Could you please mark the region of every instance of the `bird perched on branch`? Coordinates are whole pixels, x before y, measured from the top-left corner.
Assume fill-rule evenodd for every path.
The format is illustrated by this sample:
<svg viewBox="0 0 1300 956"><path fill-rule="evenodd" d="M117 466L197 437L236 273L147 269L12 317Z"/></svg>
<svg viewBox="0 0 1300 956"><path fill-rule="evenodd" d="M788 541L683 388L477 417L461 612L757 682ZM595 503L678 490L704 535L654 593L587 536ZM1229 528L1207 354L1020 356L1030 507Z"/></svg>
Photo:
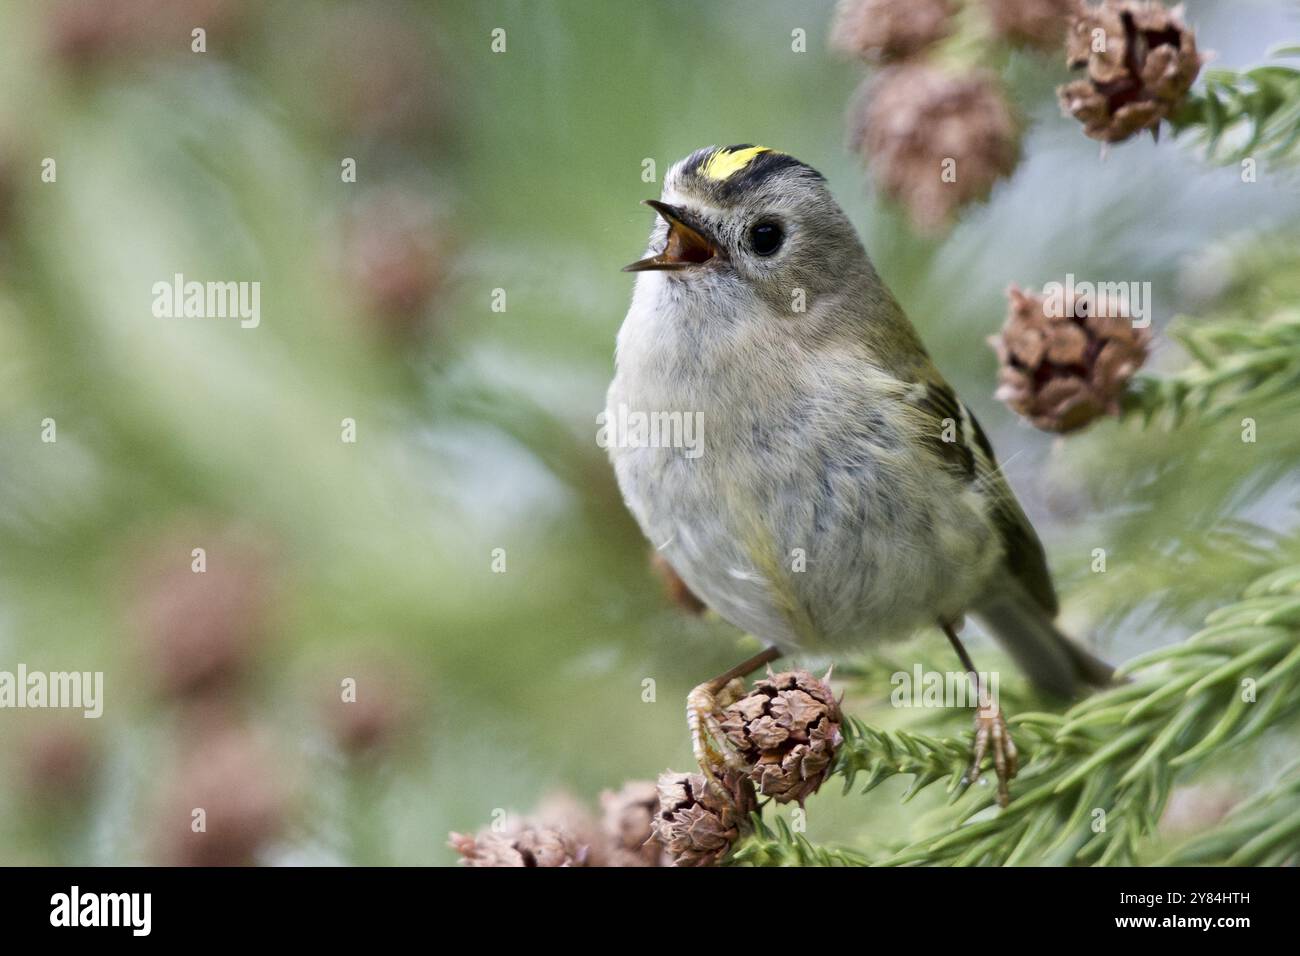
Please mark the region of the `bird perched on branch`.
<svg viewBox="0 0 1300 956"><path fill-rule="evenodd" d="M623 496L645 534L691 590L721 616L768 645L763 652L694 690L687 705L696 757L707 775L739 760L719 728L718 715L738 678L788 652L840 653L936 624L946 632L968 672L976 671L956 633L967 612L981 620L1037 685L1065 696L1109 681L1112 669L1068 640L1052 623L1058 607L1041 544L1003 477L985 433L935 367L901 308L882 282L820 173L791 156L760 146L702 148L671 167L660 199L646 201L658 214L646 257L625 268L638 274L632 303L617 339L617 371L608 393L605 419L626 425L607 442ZM979 710L971 775L975 779L987 751L993 754L1003 804L1017 753L999 709ZM671 440L683 419L694 427L690 445Z"/></svg>

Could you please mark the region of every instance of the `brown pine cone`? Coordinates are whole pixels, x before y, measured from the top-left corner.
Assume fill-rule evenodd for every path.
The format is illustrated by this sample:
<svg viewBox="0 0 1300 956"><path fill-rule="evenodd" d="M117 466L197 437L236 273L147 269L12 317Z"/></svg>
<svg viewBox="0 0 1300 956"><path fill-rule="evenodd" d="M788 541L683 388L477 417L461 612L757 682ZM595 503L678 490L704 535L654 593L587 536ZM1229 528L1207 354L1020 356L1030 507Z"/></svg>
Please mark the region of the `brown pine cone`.
<svg viewBox="0 0 1300 956"><path fill-rule="evenodd" d="M59 720L41 724L22 744L19 750L21 769L15 776L17 784L31 804L44 809L59 808L77 803L90 794L101 762L97 741L81 728L81 721Z"/></svg>
<svg viewBox="0 0 1300 956"><path fill-rule="evenodd" d="M731 796L729 801L715 790L701 773L683 774L670 771L660 775L658 782L658 810L653 821L653 831L675 866L712 866L719 862L748 827L748 814L758 808L752 785L747 778L729 771L723 773L719 781Z"/></svg>
<svg viewBox="0 0 1300 956"><path fill-rule="evenodd" d="M609 832L608 815L598 820L586 803L562 791L547 795L527 822L540 827L554 829L569 836L578 848L584 867L638 867L648 865L640 857L625 850L617 835ZM608 795L607 791L601 795L602 803ZM653 790L654 784L646 784Z"/></svg>
<svg viewBox="0 0 1300 956"><path fill-rule="evenodd" d="M1086 77L1058 87L1058 97L1063 111L1082 122L1087 136L1105 142L1120 142L1145 129L1156 130L1161 120L1169 116L1191 87L1204 59L1197 51L1194 33L1183 24L1180 7L1167 10L1159 3L1146 0L1105 0L1098 6L1080 6L1066 38L1067 64L1073 69L1086 69ZM1103 30L1105 38L1102 51L1095 50L1094 34Z"/></svg>
<svg viewBox="0 0 1300 956"><path fill-rule="evenodd" d="M346 4L293 11L294 20L278 19L276 45L266 52L268 56L294 54L295 70L288 92L297 98L295 104L308 118L324 126L330 141L363 142L374 140L425 144L438 138L445 127L453 86L446 82L446 67L400 7L390 4ZM437 16L432 9L420 19Z"/></svg>
<svg viewBox="0 0 1300 956"><path fill-rule="evenodd" d="M950 0L839 0L829 42L833 49L877 63L891 62L908 58L948 35L952 29L953 6Z"/></svg>
<svg viewBox="0 0 1300 956"><path fill-rule="evenodd" d="M1120 397L1129 378L1141 367L1149 352L1150 330L1135 327L1121 303L1107 302L1095 306L1079 295L1064 298L1061 316L1049 316L1045 298L1013 286L1007 291L1012 307L1000 335L989 339L1001 362L997 397L1040 429L1062 433L1077 430L1103 414L1118 414Z"/></svg>
<svg viewBox="0 0 1300 956"><path fill-rule="evenodd" d="M189 541L174 537L153 544L137 575L134 630L138 633L144 672L150 676L160 694L181 699L226 693L251 669L261 645L271 637L272 581L273 568L264 549L235 533L197 532ZM196 540L208 549L206 572L194 572L190 549Z"/></svg>
<svg viewBox="0 0 1300 956"><path fill-rule="evenodd" d="M842 740L840 708L829 686L823 681L804 671L790 671L760 679L747 695L726 708L722 726L731 742L751 766L750 778L760 793L782 803L796 801L801 804L819 788L829 772L837 749Z"/></svg>
<svg viewBox="0 0 1300 956"><path fill-rule="evenodd" d="M1076 6L1074 0L984 0L990 17L995 35L1013 44L1048 50L1059 48L1065 39L1071 18Z"/></svg>
<svg viewBox="0 0 1300 956"><path fill-rule="evenodd" d="M534 813L499 832L486 828L476 835L450 834L450 845L462 855L462 863L469 866L543 866L638 867L671 865L658 840L653 836L651 822L660 805L655 784L647 781L628 782L618 792L606 791L600 795L604 817L598 821L583 802L562 791L545 797Z"/></svg>
<svg viewBox="0 0 1300 956"><path fill-rule="evenodd" d="M600 796L602 812L598 821L583 802L565 793L552 794L543 801L529 821L536 826L553 829L568 835L579 849L583 867L638 867L671 865L661 845L652 832L652 820L658 808L658 795L655 783L650 781L630 781L617 791L603 791Z"/></svg>
<svg viewBox="0 0 1300 956"><path fill-rule="evenodd" d="M157 852L166 865L203 866L252 865L288 824L296 775L260 732L234 721L231 716L208 714L198 718L182 736L187 748L164 788L161 804L156 813Z"/></svg>
<svg viewBox="0 0 1300 956"><path fill-rule="evenodd" d="M659 806L658 786L652 781L628 781L617 791L603 791L600 800L603 811L602 830L609 845L610 866L667 866L670 862L653 831L653 822Z"/></svg>
<svg viewBox="0 0 1300 956"><path fill-rule="evenodd" d="M449 263L443 227L436 207L415 191L402 187L391 187L362 199L345 217L340 232L340 257L344 274L383 334L397 341L429 330L431 318L428 314L447 278Z"/></svg>
<svg viewBox="0 0 1300 956"><path fill-rule="evenodd" d="M905 206L916 228L932 234L949 224L959 207L987 197L997 179L1010 175L1018 163L1020 149L1017 123L996 77L984 71L960 74L927 64L905 64L882 71L859 114L855 143L869 161L877 187L887 196Z"/></svg>
<svg viewBox="0 0 1300 956"><path fill-rule="evenodd" d="M450 845L460 853L464 865L476 867L563 866L597 866L620 865L607 860L607 841L588 808L568 792L558 791L545 796L534 813L521 819L510 820L504 829L485 828L474 835L450 833Z"/></svg>
<svg viewBox="0 0 1300 956"><path fill-rule="evenodd" d="M578 845L572 836L560 829L526 823L500 834L487 829L474 836L455 833L450 834L450 845L460 853L462 864L471 867L564 867L585 865L586 849Z"/></svg>
<svg viewBox="0 0 1300 956"><path fill-rule="evenodd" d="M325 692L321 697L320 712L326 726L339 749L349 757L367 759L387 755L409 741L419 728L419 696L408 680L408 673L399 662L372 658L356 667L345 665L323 680ZM343 696L340 674L353 678L355 695Z"/></svg>
<svg viewBox="0 0 1300 956"><path fill-rule="evenodd" d="M182 57L191 55L191 29L201 26L206 30L208 47L215 52L227 47L245 32L252 6L235 0L116 0L110 3L87 3L80 0L66 0L43 5L51 50L60 61L77 68L110 59L138 59L149 56L169 56Z"/></svg>

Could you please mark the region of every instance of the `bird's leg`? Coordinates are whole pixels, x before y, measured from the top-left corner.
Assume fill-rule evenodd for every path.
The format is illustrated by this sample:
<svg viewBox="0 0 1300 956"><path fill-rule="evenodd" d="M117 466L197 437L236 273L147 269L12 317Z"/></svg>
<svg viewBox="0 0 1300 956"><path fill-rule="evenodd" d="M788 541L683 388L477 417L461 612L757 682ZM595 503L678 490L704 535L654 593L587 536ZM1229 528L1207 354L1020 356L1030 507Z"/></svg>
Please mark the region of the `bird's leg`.
<svg viewBox="0 0 1300 956"><path fill-rule="evenodd" d="M706 778L718 791L727 792L718 782L716 774L727 768L742 771L748 769L744 761L729 742L721 726L720 717L724 708L744 694L743 678L758 668L779 658L782 653L776 648L770 647L713 679L695 687L687 697L687 718L695 758Z"/></svg>
<svg viewBox="0 0 1300 956"><path fill-rule="evenodd" d="M972 762L966 776L967 785L978 782L984 757L991 747L997 780L997 803L1004 808L1009 802L1008 781L1016 776L1018 769L1018 754L998 704L986 696L986 691L970 657L951 624L941 621L941 626L972 680L976 693L976 715Z"/></svg>

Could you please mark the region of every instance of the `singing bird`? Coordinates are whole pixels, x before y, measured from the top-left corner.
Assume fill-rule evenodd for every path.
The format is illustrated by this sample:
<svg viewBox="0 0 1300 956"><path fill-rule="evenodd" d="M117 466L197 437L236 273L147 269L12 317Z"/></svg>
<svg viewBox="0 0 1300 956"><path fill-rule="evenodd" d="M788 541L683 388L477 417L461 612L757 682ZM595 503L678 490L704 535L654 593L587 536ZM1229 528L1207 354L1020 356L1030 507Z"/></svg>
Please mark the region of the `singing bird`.
<svg viewBox="0 0 1300 956"><path fill-rule="evenodd" d="M789 652L835 655L935 625L944 630L968 672L976 671L956 632L967 613L984 623L1036 685L1064 696L1111 681L1112 668L1067 639L1052 622L1059 608L1040 541L1005 480L982 428L935 367L902 309L884 285L822 175L790 155L757 145L700 148L670 168L660 199L645 202L657 213L646 256L625 269L637 274L631 305L617 338L616 372L607 395L606 420L633 412L688 415L698 423L698 445L687 450L670 442L610 441L609 451L626 504L653 545L695 594L721 617L764 642L766 650L692 691L686 708L696 757L709 777L736 758L719 727L719 713L737 678ZM991 749L1003 804L1017 755L1000 710L983 707L977 715L971 781Z"/></svg>

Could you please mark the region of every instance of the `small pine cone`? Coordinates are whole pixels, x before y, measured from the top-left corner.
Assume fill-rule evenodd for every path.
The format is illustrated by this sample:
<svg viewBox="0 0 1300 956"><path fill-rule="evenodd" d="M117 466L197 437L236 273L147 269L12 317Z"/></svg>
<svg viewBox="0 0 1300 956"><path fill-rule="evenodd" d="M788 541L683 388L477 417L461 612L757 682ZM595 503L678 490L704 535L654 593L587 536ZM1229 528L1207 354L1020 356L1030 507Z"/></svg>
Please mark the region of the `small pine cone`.
<svg viewBox="0 0 1300 956"><path fill-rule="evenodd" d="M652 830L659 803L658 785L650 781L630 781L617 791L603 791L600 800L603 811L602 830L610 846L611 865L624 866L666 866L669 862L662 846Z"/></svg>
<svg viewBox="0 0 1300 956"><path fill-rule="evenodd" d="M663 556L653 549L650 555L651 570L661 579L665 595L672 604L692 614L703 614L707 607L690 589Z"/></svg>
<svg viewBox="0 0 1300 956"><path fill-rule="evenodd" d="M446 68L401 10L390 5L339 5L300 12L297 21L278 21L283 43L268 55L293 53L298 74L289 86L301 92L300 107L327 129L329 137L349 141L383 140L424 143L439 136L448 107Z"/></svg>
<svg viewBox="0 0 1300 956"><path fill-rule="evenodd" d="M163 797L157 813L157 850L164 864L191 866L236 866L257 863L263 850L287 827L296 776L260 733L225 716L194 713L195 721L181 737L187 748L163 790ZM203 829L195 830L197 809L202 809Z"/></svg>
<svg viewBox="0 0 1300 956"><path fill-rule="evenodd" d="M651 831L651 821L659 804L654 783L634 781L616 793L607 791L600 796L605 816L599 822L584 803L561 791L545 798L535 812L501 833L485 830L474 836L451 833L450 843L461 855L463 864L471 866L545 866L636 867L669 865L666 857Z"/></svg>
<svg viewBox="0 0 1300 956"><path fill-rule="evenodd" d="M1076 5L1074 0L984 0L989 13L995 35L1013 44L1048 50L1058 48L1064 41Z"/></svg>
<svg viewBox="0 0 1300 956"><path fill-rule="evenodd" d="M1181 7L1167 10L1159 3L1146 0L1105 0L1098 6L1080 6L1066 38L1067 64L1074 69L1085 69L1086 77L1057 88L1062 110L1082 122L1087 136L1105 142L1120 142L1145 129L1156 130L1161 120L1169 116L1191 87L1204 60L1197 50L1194 34L1183 24ZM1105 34L1104 50L1096 51L1095 34L1100 30Z"/></svg>
<svg viewBox="0 0 1300 956"><path fill-rule="evenodd" d="M134 629L139 635L143 671L151 677L158 692L166 697L191 700L210 694L225 694L252 668L260 648L272 632L270 617L273 601L270 564L265 549L238 536L214 531L196 535L190 540L169 540L157 542L137 573ZM193 542L202 541L208 552L206 571L196 571L190 559Z"/></svg>
<svg viewBox="0 0 1300 956"><path fill-rule="evenodd" d="M415 191L395 186L363 199L346 217L340 234L343 271L381 333L396 342L428 331L432 320L429 314L446 282L449 264L443 226L438 210Z"/></svg>
<svg viewBox="0 0 1300 956"><path fill-rule="evenodd" d="M607 833L604 827L585 802L564 791L557 791L545 797L527 821L537 827L554 829L572 838L584 867L610 867L639 866L643 864L626 860L621 848Z"/></svg>
<svg viewBox="0 0 1300 956"><path fill-rule="evenodd" d="M712 866L720 861L748 826L748 814L758 809L752 785L747 778L728 770L720 776L720 783L730 793L730 802L710 786L704 775L664 772L658 779L658 811L654 817L653 831L675 866Z"/></svg>
<svg viewBox="0 0 1300 956"><path fill-rule="evenodd" d="M44 4L51 50L60 61L74 68L80 68L111 59L125 59L161 55L190 56L191 44L190 30L197 26L205 28L211 49L226 49L245 31L251 6L238 0L116 0L110 3L88 3L81 0L65 0L65 2Z"/></svg>
<svg viewBox="0 0 1300 956"><path fill-rule="evenodd" d="M997 397L1041 430L1063 433L1078 429L1104 414L1119 414L1119 398L1128 380L1145 363L1151 338L1148 329L1135 327L1122 303L1105 302L1095 305L1082 295L1063 296L1059 316L1048 314L1047 299L1012 286L1007 292L1012 306L1001 333L989 340L1001 362Z"/></svg>
<svg viewBox="0 0 1300 956"><path fill-rule="evenodd" d="M835 50L876 63L894 62L908 58L947 36L952 30L953 9L951 0L840 0L830 36L830 46Z"/></svg>
<svg viewBox="0 0 1300 956"><path fill-rule="evenodd" d="M749 694L727 707L722 726L730 741L751 765L750 778L760 793L782 803L796 801L801 804L818 789L828 774L842 737L840 733L841 712L830 686L805 671L790 671L760 679Z"/></svg>
<svg viewBox="0 0 1300 956"><path fill-rule="evenodd" d="M461 864L472 867L560 867L581 866L585 864L586 849L579 846L572 836L557 828L527 823L510 831L499 833L488 830L473 836L455 833L450 834L450 845L462 856Z"/></svg>
<svg viewBox="0 0 1300 956"><path fill-rule="evenodd" d="M19 787L34 806L57 808L76 804L87 796L92 788L100 761L96 743L88 733L83 732L79 724L67 720L43 725L24 742L21 748L22 772L16 775Z"/></svg>
<svg viewBox="0 0 1300 956"><path fill-rule="evenodd" d="M1020 156L1018 125L996 77L986 72L959 74L925 64L905 64L882 71L860 115L854 137L858 148L868 159L879 190L906 208L915 227L932 234L947 226L961 206L987 197L996 181L1014 171Z"/></svg>
<svg viewBox="0 0 1300 956"><path fill-rule="evenodd" d="M350 758L373 759L395 752L418 732L420 721L419 696L408 679L409 664L405 668L401 662L373 658L356 666L344 666L322 680L327 692L321 696L320 713L331 737L342 752ZM353 683L345 687L340 677L350 678Z"/></svg>

